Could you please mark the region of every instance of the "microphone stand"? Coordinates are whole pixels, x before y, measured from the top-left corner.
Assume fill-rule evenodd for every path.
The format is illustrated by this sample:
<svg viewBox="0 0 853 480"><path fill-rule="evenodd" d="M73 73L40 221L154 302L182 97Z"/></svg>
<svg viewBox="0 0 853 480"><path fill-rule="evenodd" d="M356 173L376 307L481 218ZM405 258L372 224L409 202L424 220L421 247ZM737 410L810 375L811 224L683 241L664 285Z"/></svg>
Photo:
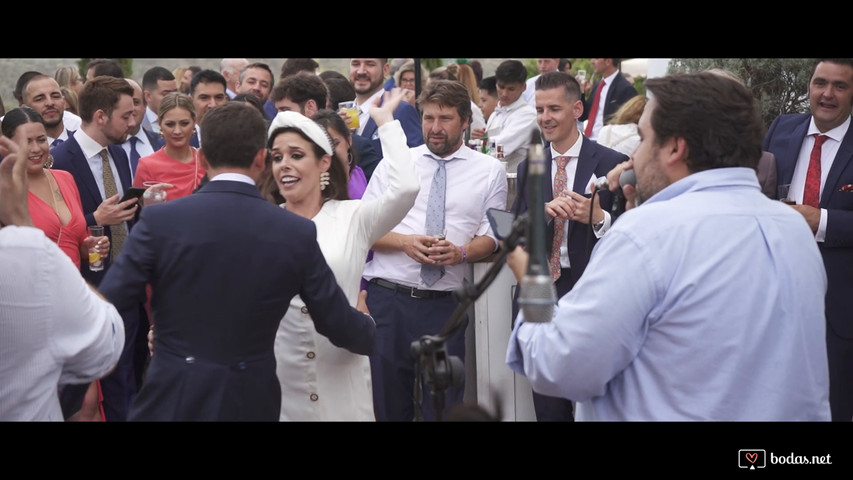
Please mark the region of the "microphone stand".
<svg viewBox="0 0 853 480"><path fill-rule="evenodd" d="M445 391L448 387L461 385L464 378L464 365L458 357L448 355L445 344L461 327L465 316L470 306L484 293L497 277L504 265L507 257L515 248L526 232L528 220L526 215L514 220L511 234L504 239L504 247L499 250L498 255L483 279L478 283L470 284L466 279L461 287L454 291L453 295L459 304L440 333L436 335L425 335L411 344L410 350L415 361L414 404L415 413L414 421L424 421L422 403L422 372L426 382L429 386L437 422L441 420L445 402Z"/></svg>

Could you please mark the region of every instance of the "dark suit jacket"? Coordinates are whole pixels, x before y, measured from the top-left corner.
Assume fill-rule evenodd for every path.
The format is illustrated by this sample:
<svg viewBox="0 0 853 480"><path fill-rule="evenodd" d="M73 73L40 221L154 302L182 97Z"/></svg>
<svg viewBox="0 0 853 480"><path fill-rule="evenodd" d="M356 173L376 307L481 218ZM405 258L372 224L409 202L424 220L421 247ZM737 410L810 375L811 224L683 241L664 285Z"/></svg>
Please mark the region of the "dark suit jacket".
<svg viewBox="0 0 853 480"><path fill-rule="evenodd" d="M273 348L277 328L293 296L298 295L305 301L317 331L337 346L365 355L373 351L375 328L373 320L350 307L316 242L316 225L264 200L255 186L241 182L212 180L195 194L144 209L121 254L103 281L102 294L123 313L145 297L145 284L153 285L151 309L155 327L155 347L144 383L131 408L129 420L278 421L281 397Z"/></svg>
<svg viewBox="0 0 853 480"><path fill-rule="evenodd" d="M424 142L421 119L419 113L413 106L406 102L401 102L395 111L393 115L395 119L399 120L407 138L407 143L409 147L415 147L423 144ZM360 136L370 140L376 152L378 152L381 159L382 153L381 143L378 136L378 128L374 120L370 118L365 125ZM385 100L381 99L380 105Z"/></svg>
<svg viewBox="0 0 853 480"><path fill-rule="evenodd" d="M109 375L100 381L104 397L104 411L107 421L124 421L127 417L127 409L136 390L134 359L137 332L143 319L147 322L142 301L124 316L125 330L125 346L117 366ZM94 213L103 200L86 158L75 137L70 136L68 140L51 150L55 160L53 168L70 172L75 180L80 195L82 207L87 225L95 225ZM121 145L108 145L108 149L116 165L123 189L127 191L132 185L132 178L128 159ZM105 260L105 269L98 272L91 272L86 264L82 265L81 272L84 278L93 285L100 286L104 277L116 259L112 256ZM105 234L112 240L112 232L110 226L105 226ZM127 222L129 231L134 226L134 220Z"/></svg>
<svg viewBox="0 0 853 480"><path fill-rule="evenodd" d="M161 148L165 144L165 140L159 134L146 129L143 129L149 140L152 147L155 152Z"/></svg>
<svg viewBox="0 0 853 480"><path fill-rule="evenodd" d="M74 136L70 136L68 140L51 150L54 160L54 169L69 171L75 180L81 199L82 207L87 225L95 225L94 213L104 200L100 193L97 183L86 158ZM132 185L132 178L127 156L120 145L108 145L108 150L116 165L123 190L127 191ZM114 258L106 259L105 270L98 272L91 272L86 265L82 269L83 276L95 286L99 285ZM105 234L112 240L112 234L110 226L105 226ZM133 223L131 220L128 224L128 229L132 229Z"/></svg>
<svg viewBox="0 0 853 480"><path fill-rule="evenodd" d="M365 175L368 182L369 182L373 172L382 158L380 152L375 149L372 141L367 138L357 135L352 135L352 148L357 158L357 165L361 167Z"/></svg>
<svg viewBox="0 0 853 480"><path fill-rule="evenodd" d="M605 175L619 163L628 160L627 156L583 137L582 144L572 190L582 194L586 192L592 176L600 177ZM567 243L572 276L575 282L580 278L589 260L587 253L597 241L597 237L590 234L591 226L569 220L568 235L564 239ZM512 209L520 215L528 211L528 188L527 159L518 165L518 192ZM548 202L554 199L552 185L552 161L550 145L546 144L544 148L546 171L543 181L544 202ZM605 190L597 192L602 209L609 212L612 208L614 198L612 192ZM554 233L553 221L546 225L547 253L550 255Z"/></svg>
<svg viewBox="0 0 853 480"><path fill-rule="evenodd" d="M819 206L827 211L827 223L825 241L818 244L824 260L828 281L828 289L826 299L826 314L829 327L841 338L853 339L853 258L853 191L842 191L842 187L853 184L853 129L849 129L840 145L821 194ZM791 183L798 156L811 119L811 114L791 114L781 116L774 120L764 138L763 149L774 154L776 158L778 184ZM849 371L850 365L844 370Z"/></svg>
<svg viewBox="0 0 853 480"><path fill-rule="evenodd" d="M608 118L614 114L624 103L638 94L636 88L619 72L616 76L606 95L603 114L605 125L607 122ZM594 83L594 85L589 99L584 98L584 112L579 119L580 122L587 120L591 107L592 101L594 98L594 93L599 87L601 81Z"/></svg>

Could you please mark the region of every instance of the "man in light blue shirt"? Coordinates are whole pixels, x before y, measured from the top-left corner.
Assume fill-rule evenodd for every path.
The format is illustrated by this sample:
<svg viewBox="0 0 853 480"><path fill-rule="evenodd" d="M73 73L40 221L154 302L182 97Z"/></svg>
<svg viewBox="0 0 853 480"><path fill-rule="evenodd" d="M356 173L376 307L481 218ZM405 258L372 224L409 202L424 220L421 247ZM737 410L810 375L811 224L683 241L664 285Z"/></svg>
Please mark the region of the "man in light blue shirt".
<svg viewBox="0 0 853 480"><path fill-rule="evenodd" d="M597 244L583 276L568 294L559 300L551 321L526 322L520 314L508 343L507 362L512 369L527 376L536 391L577 401L576 420L609 420L826 421L830 420L824 306L827 283L822 260L808 225L791 207L762 195L755 170L759 158L763 129L760 115L750 91L736 80L717 73L703 72L648 79L645 86L653 94L638 124L642 140L632 159L637 176L636 195L643 205L624 214ZM511 263L519 277L525 261Z"/></svg>

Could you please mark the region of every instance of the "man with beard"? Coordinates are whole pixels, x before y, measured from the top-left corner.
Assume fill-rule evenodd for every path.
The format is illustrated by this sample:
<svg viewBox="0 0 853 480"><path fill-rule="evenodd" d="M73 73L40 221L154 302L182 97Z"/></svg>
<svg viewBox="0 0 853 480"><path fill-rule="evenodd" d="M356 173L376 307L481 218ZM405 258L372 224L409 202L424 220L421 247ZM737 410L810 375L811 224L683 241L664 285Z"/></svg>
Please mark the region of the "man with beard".
<svg viewBox="0 0 853 480"><path fill-rule="evenodd" d="M48 141L52 148L66 141L80 123L66 125L66 116L72 116L79 120L77 116L65 111L66 104L58 83L54 78L37 72L22 84L20 106L26 105L32 108L40 114L44 120Z"/></svg>
<svg viewBox="0 0 853 480"><path fill-rule="evenodd" d="M120 198L132 185L130 167L128 157L120 145L124 142L130 129L136 125L133 100L134 89L126 80L109 76L98 76L85 83L79 98L82 123L80 129L64 143L51 150L55 159L54 168L70 172L74 178L78 188L87 225L102 225L111 242L111 255L106 259L104 271L92 272L86 265L82 269L83 277L97 287L114 260L118 257L138 207L136 197L120 203ZM101 381L104 397L104 413L107 421L125 421L130 401L136 392L133 363L133 352L140 316L126 316L124 352L115 371ZM145 313L140 303L139 314Z"/></svg>
<svg viewBox="0 0 853 480"><path fill-rule="evenodd" d="M527 377L535 391L576 401L576 420L621 421L826 421L830 419L828 369L824 307L827 278L813 232L793 208L763 195L756 174L764 129L758 105L750 90L735 78L708 71L651 78L644 84L651 95L637 126L642 140L632 156L639 207L627 211L596 245L586 270L570 292L559 300L551 318L530 322L520 313L509 340L507 362L511 369ZM518 249L508 259L518 279L527 267Z"/></svg>
<svg viewBox="0 0 853 480"><path fill-rule="evenodd" d="M414 361L410 352L411 343L426 335L436 335L442 331L458 305L451 292L462 286L469 263L485 258L498 248L486 214L489 207L502 209L506 206L507 186L505 171L497 159L463 146L463 133L471 121L471 103L467 89L458 81L440 80L431 83L422 93L417 102L422 114L423 135L428 143L409 149L421 180L420 192L414 206L400 224L373 245L374 255L365 267L364 277L368 282L367 305L377 324L376 347L370 359L373 382L374 407L378 421L412 421L414 417ZM365 201L378 197L389 185L389 168L380 161L363 197ZM447 353L465 360L465 318L454 336L446 341ZM449 407L463 399L464 386L447 388L445 405ZM430 420L437 418L427 389L423 393L423 419Z"/></svg>
<svg viewBox="0 0 853 480"><path fill-rule="evenodd" d="M374 148L382 157L382 151L376 123L369 117L369 110L376 98L380 98L380 106L384 88L384 83L391 70L386 58L352 58L350 64L350 70L349 79L356 93L355 103L359 111L359 126L353 133L371 140ZM416 147L424 144L424 136L421 130L421 120L416 109L406 102L401 102L394 114L394 118L399 120L407 138L407 144L411 147ZM337 109L337 105L332 105L332 108Z"/></svg>

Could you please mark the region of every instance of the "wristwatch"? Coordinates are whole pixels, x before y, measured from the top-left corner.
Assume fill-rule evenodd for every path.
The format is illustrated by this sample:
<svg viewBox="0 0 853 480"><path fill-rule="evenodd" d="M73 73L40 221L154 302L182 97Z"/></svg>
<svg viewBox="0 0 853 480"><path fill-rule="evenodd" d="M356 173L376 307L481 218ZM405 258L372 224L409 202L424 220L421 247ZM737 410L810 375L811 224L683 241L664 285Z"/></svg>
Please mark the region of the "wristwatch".
<svg viewBox="0 0 853 480"><path fill-rule="evenodd" d="M599 222L594 224L593 227L594 231L597 232L603 227L605 223L605 219L604 218Z"/></svg>

